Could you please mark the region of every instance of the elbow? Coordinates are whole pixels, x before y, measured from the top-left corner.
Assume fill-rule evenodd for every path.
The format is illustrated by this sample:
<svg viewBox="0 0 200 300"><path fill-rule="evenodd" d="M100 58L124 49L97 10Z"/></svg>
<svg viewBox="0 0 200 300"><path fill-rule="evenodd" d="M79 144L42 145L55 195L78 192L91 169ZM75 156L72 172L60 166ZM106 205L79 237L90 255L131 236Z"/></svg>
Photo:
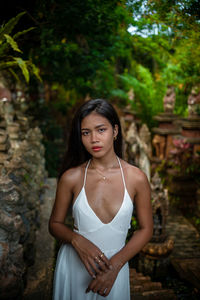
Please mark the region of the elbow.
<svg viewBox="0 0 200 300"><path fill-rule="evenodd" d="M151 239L153 235L153 225L151 225L149 226L144 228L145 236L145 243L148 243Z"/></svg>
<svg viewBox="0 0 200 300"><path fill-rule="evenodd" d="M53 226L54 228L53 224L54 225L52 220L50 218L48 225L48 230L51 235L54 236L54 231Z"/></svg>

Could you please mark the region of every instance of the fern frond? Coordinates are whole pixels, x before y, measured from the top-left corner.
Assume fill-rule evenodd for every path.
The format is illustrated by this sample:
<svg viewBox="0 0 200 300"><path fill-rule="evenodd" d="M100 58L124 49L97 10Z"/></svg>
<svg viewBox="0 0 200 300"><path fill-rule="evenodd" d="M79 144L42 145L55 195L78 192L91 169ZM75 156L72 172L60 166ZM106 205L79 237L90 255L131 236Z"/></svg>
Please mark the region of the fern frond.
<svg viewBox="0 0 200 300"><path fill-rule="evenodd" d="M25 34L30 31L35 29L37 27L31 27L27 29L17 33L12 37L15 39L16 39L20 36Z"/></svg>
<svg viewBox="0 0 200 300"><path fill-rule="evenodd" d="M9 61L0 63L0 70L3 69L9 68L17 65L17 63L14 59L13 61Z"/></svg>
<svg viewBox="0 0 200 300"><path fill-rule="evenodd" d="M128 100L128 96L126 92L124 90L120 89L113 89L115 90L111 90L110 94L113 96L127 101Z"/></svg>
<svg viewBox="0 0 200 300"><path fill-rule="evenodd" d="M20 68L22 72L27 83L29 82L29 77L30 79L29 72L27 67L26 60L25 62L22 58L18 57L13 57L13 58L17 63L17 64Z"/></svg>
<svg viewBox="0 0 200 300"><path fill-rule="evenodd" d="M8 43L4 43L0 45L0 57L4 57L6 55L7 51L8 47L9 49Z"/></svg>
<svg viewBox="0 0 200 300"><path fill-rule="evenodd" d="M21 53L23 52L18 48L18 44L16 42L10 35L6 34L4 34L5 37L7 42L12 48L13 50Z"/></svg>
<svg viewBox="0 0 200 300"><path fill-rule="evenodd" d="M0 40L4 38L4 34L10 34L15 26L18 22L21 17L26 13L24 12L19 13L16 17L15 17L10 20L4 25L2 25L2 27L0 29Z"/></svg>
<svg viewBox="0 0 200 300"><path fill-rule="evenodd" d="M38 67L36 67L36 65L31 62L27 62L30 67L31 67L32 71L32 72L40 82L42 82L42 78L41 78L39 73L40 71Z"/></svg>
<svg viewBox="0 0 200 300"><path fill-rule="evenodd" d="M8 70L18 83L19 82L20 82L19 76L15 73L17 72L13 72L15 71L11 68L8 69Z"/></svg>

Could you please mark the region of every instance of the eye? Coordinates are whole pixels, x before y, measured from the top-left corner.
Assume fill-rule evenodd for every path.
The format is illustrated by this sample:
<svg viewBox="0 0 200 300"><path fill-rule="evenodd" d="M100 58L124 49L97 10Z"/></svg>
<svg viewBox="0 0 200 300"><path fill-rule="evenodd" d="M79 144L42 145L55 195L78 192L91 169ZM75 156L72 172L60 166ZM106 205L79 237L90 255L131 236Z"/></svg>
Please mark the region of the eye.
<svg viewBox="0 0 200 300"><path fill-rule="evenodd" d="M84 136L86 136L90 133L87 131L83 131L82 134Z"/></svg>
<svg viewBox="0 0 200 300"><path fill-rule="evenodd" d="M102 133L107 129L103 128L100 128L98 131L101 133Z"/></svg>

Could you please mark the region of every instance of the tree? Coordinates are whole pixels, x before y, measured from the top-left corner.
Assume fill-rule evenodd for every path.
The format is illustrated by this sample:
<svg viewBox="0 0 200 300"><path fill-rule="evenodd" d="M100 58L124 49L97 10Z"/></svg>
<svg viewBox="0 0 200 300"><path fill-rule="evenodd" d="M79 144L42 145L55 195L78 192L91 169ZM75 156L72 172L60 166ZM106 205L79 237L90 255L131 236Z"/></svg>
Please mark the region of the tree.
<svg viewBox="0 0 200 300"><path fill-rule="evenodd" d="M75 1L56 0L50 1L45 0L43 1L38 1L34 14L34 18L36 18L40 28L39 34L40 44L33 52L36 61L41 67L43 78L48 82L56 82L63 85L66 90L70 90L75 89L77 93L85 96L88 93L95 96L100 93L103 96L108 96L110 87L115 85L115 74L122 72L130 56L131 46L131 37L127 30L128 25L132 17L125 0L117 1L95 1L90 0L82 1L75 0Z"/></svg>

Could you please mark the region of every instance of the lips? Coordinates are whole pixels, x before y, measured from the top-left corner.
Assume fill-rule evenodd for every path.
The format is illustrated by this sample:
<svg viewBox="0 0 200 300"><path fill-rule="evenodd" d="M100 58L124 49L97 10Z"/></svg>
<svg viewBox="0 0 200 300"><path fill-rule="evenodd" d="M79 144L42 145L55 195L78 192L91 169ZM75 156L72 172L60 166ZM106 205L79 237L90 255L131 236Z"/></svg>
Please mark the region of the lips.
<svg viewBox="0 0 200 300"><path fill-rule="evenodd" d="M99 151L103 148L101 147L97 146L99 147L95 146L97 147L92 147L92 150L97 152L98 151Z"/></svg>

